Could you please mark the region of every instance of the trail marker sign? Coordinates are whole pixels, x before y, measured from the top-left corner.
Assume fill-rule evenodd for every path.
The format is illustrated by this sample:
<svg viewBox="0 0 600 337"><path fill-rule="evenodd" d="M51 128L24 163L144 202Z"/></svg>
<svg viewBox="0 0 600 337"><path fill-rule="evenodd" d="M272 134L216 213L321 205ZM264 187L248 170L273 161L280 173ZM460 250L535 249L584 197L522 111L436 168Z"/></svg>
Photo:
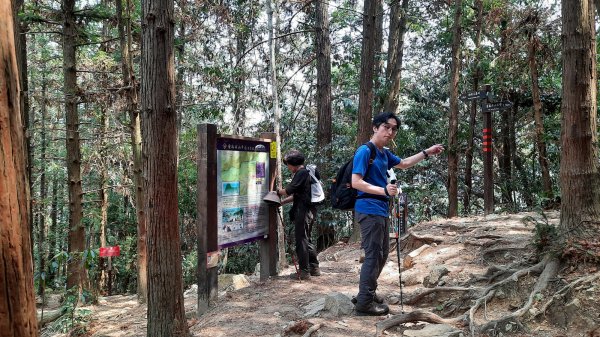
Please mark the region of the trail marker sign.
<svg viewBox="0 0 600 337"><path fill-rule="evenodd" d="M464 93L459 96L460 99L464 101L468 101L481 99L485 99L486 97L486 91L480 91L478 92L474 92Z"/></svg>
<svg viewBox="0 0 600 337"><path fill-rule="evenodd" d="M119 256L120 254L120 247L118 246L109 246L105 247L100 247L100 257L108 257Z"/></svg>
<svg viewBox="0 0 600 337"><path fill-rule="evenodd" d="M507 100L491 103L483 103L482 106L482 112L494 112L508 109L512 107L513 103Z"/></svg>

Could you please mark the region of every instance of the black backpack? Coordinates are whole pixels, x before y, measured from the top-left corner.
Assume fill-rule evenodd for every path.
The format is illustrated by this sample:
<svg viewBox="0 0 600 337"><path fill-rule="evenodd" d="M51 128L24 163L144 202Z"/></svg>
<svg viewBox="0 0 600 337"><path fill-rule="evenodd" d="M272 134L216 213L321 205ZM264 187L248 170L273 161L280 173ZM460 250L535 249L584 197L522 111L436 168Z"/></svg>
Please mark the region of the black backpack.
<svg viewBox="0 0 600 337"><path fill-rule="evenodd" d="M332 183L330 191L330 196L332 208L343 210L353 210L357 197L357 190L351 187L353 164L354 156L340 168L335 179ZM370 150L370 157L368 166L363 179L368 175L369 169L375 158L377 153L377 150L371 142L366 143Z"/></svg>

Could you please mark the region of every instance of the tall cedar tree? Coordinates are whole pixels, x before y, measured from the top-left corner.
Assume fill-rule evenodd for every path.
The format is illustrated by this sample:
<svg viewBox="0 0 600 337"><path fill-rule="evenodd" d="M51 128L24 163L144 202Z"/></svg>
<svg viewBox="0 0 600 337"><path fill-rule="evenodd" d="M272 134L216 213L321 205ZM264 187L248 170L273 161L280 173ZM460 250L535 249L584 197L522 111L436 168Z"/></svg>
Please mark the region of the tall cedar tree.
<svg viewBox="0 0 600 337"><path fill-rule="evenodd" d="M0 67L3 71L0 75L0 216L2 223L0 230L0 288L0 329L2 336L13 337L38 336L33 279L33 271L29 222L29 189L26 171L26 153L20 107L19 93L20 89L16 53L11 1L0 1L0 12L4 14L0 21Z"/></svg>
<svg viewBox="0 0 600 337"><path fill-rule="evenodd" d="M318 114L317 133L317 153L331 143L332 139L332 116L331 93L331 48L328 9L328 1L317 0L315 9L316 25L315 33L317 60L317 110ZM325 155L330 158L330 150Z"/></svg>
<svg viewBox="0 0 600 337"><path fill-rule="evenodd" d="M594 17L594 5L592 0L562 0L562 38L563 72L561 144L560 182L562 195L560 224L565 240L597 240L600 236L600 171L598 153L597 118L597 81L596 48Z"/></svg>
<svg viewBox="0 0 600 337"><path fill-rule="evenodd" d="M381 0L365 0L364 4L362 46L360 78L358 117L358 125L357 144L361 144L369 140L373 132L371 127L373 100L374 96L373 89L373 81L375 65L376 29L377 9Z"/></svg>
<svg viewBox="0 0 600 337"><path fill-rule="evenodd" d="M85 270L81 259L85 248L85 229L82 221L83 213L83 196L81 174L81 151L80 147L79 118L77 108L78 96L76 62L76 54L78 30L75 14L75 0L64 0L63 5L63 66L64 82L63 89L65 102L66 136L66 151L69 198L69 223L68 246L70 258L68 264L67 289L72 290L79 298L87 279Z"/></svg>
<svg viewBox="0 0 600 337"><path fill-rule="evenodd" d="M177 116L175 106L174 49L174 4L172 0L142 0L142 53L140 70L142 82L140 96L141 102L144 163L143 167L147 193L145 201L148 232L147 242L148 256L148 279L147 336L157 337L170 336L178 337L189 335L184 309L182 275L182 268L178 222L177 175L178 158L177 129Z"/></svg>
<svg viewBox="0 0 600 337"><path fill-rule="evenodd" d="M462 0L455 0L455 10L453 32L453 37L451 57L451 71L449 85L450 107L448 145L448 197L449 201L448 210L448 217L456 217L458 214L458 161L458 143L457 139L458 127L458 87L460 68L461 28Z"/></svg>
<svg viewBox="0 0 600 337"><path fill-rule="evenodd" d="M126 14L123 15L123 0L116 0L117 23L119 35L120 47L122 57L121 60L123 85L127 112L130 118L130 141L132 149L133 163L133 180L135 188L135 203L137 223L137 290L138 302L146 304L147 298L148 287L147 276L147 250L146 243L147 237L146 214L144 210L144 198L145 192L142 175L142 145L140 113L138 109L137 84L135 79L131 54L131 26L130 1L126 0Z"/></svg>

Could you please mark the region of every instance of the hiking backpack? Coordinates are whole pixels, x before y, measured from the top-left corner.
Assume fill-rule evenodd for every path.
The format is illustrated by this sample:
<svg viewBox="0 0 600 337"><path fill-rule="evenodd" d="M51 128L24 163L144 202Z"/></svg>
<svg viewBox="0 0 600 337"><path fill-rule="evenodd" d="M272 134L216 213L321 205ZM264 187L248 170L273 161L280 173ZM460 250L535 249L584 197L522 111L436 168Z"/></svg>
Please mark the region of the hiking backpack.
<svg viewBox="0 0 600 337"><path fill-rule="evenodd" d="M340 168L335 179L333 180L330 191L330 195L332 208L343 210L353 210L357 197L357 190L351 187L354 156ZM377 153L377 150L372 142L368 142L364 144L367 145L370 151L370 159L363 179L367 177L369 169L375 158Z"/></svg>
<svg viewBox="0 0 600 337"><path fill-rule="evenodd" d="M322 184L320 180L316 176L316 165L311 164L306 166L310 176L311 192L311 202L313 205L317 205L321 204L324 200L325 196Z"/></svg>

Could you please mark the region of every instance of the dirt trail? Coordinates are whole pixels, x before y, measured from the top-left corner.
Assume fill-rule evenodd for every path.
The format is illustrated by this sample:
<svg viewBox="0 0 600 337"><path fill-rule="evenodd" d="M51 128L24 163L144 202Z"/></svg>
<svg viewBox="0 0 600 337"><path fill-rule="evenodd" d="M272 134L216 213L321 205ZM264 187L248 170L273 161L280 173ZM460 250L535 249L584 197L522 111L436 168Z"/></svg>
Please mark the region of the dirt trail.
<svg viewBox="0 0 600 337"><path fill-rule="evenodd" d="M386 318L357 316L354 312L337 316L326 310L306 315L312 308L322 308L324 299L337 291L350 297L356 294L360 268L359 260L361 252L358 244L346 244L341 242L319 254L322 276L305 281L292 280L287 276L294 271L293 265L279 276L262 283L250 276L250 287L222 293L215 306L199 318L194 317L197 301L196 295L188 291L184 301L189 318L190 332L195 336L217 337L222 336L302 336L308 327L321 324L311 336L352 337L375 336L375 324ZM523 223L523 218L527 216L540 217L533 212L511 215L498 215L430 221L411 228L413 236L402 245L402 257L426 243L430 246L412 259L412 266L402 272L404 301L425 288L423 284L436 283L430 286L463 286L477 275L484 275L491 265L506 266L532 253L530 242L534 228ZM146 322L146 306L137 304L134 296L102 297L98 306L89 307L93 312L88 335L97 337L130 336L145 336ZM566 328L549 324L547 319L527 323L525 330L512 335L545 337L556 336L587 336L594 327L600 323L600 316L591 317L583 324L562 323ZM378 293L385 296L390 305L391 314L401 314L399 278L396 252L394 248L379 280ZM404 313L420 308L429 310L441 316L446 313L450 317L460 316L463 312L460 295L451 294L425 298L413 307L403 304ZM506 295L490 302L485 309L486 318L499 316L503 310L521 305L517 292L506 291ZM409 323L400 328L394 327L386 331L387 336L403 336L404 329L417 330L424 328L424 323L415 324ZM594 297L590 305L597 305L600 290L596 289L586 295ZM445 270L439 279L431 281L433 269ZM558 220L558 213L548 213L548 219L555 224ZM517 283L518 287L531 284L531 280L525 278ZM464 336L470 335L467 329L462 329ZM482 313L477 319L485 319Z"/></svg>

